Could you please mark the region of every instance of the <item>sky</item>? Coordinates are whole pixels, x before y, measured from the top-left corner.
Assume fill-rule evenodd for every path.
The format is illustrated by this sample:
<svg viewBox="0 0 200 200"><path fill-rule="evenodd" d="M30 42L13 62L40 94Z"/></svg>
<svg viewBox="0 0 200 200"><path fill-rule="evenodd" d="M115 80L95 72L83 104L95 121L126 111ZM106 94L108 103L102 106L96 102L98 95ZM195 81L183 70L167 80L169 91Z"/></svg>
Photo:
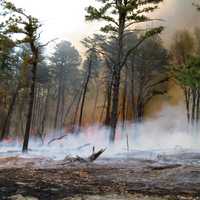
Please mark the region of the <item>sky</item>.
<svg viewBox="0 0 200 200"><path fill-rule="evenodd" d="M80 40L87 36L97 32L100 26L98 22L90 23L92 22L85 22L85 8L90 5L94 4L95 0L56 0L58 1L50 0L11 0L17 7L21 7L25 9L29 13L36 17L40 20L43 25L42 34L42 40L47 41L57 38L61 40L66 40L71 41L74 46L80 50L78 51L84 51L80 43ZM163 24L166 28L163 37L166 41L170 40L173 34L176 29L190 29L193 27L197 26L200 19L200 13L198 13L192 5L192 0L164 0L164 3L160 4L160 9L154 13L155 17L160 18L164 20Z"/></svg>
<svg viewBox="0 0 200 200"><path fill-rule="evenodd" d="M80 41L89 34L99 31L99 27L95 25L91 25L90 23L86 22L84 17L86 12L85 13L85 8L89 5L95 1L91 0L56 0L58 1L50 0L10 0L18 7L24 8L27 12L38 18L43 25L42 32L42 37L44 41L48 41L56 38L71 41L73 45L81 50Z"/></svg>

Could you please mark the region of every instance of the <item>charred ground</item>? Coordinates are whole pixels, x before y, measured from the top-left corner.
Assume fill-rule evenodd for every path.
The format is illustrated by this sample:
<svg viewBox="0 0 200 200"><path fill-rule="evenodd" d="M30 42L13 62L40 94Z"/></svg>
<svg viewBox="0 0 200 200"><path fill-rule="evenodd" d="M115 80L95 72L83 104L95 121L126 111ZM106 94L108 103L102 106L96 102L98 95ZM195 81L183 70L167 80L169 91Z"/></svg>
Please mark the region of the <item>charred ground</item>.
<svg viewBox="0 0 200 200"><path fill-rule="evenodd" d="M161 199L200 199L200 167L196 164L164 163L159 161L135 159L130 158L122 159L113 159L108 158L100 159L95 163L87 163L59 161L48 160L43 158L24 158L17 157L13 158L4 158L0 159L0 199L19 199L19 196L14 195L21 195L24 197L30 196L41 200L58 199L128 199L155 199L159 197Z"/></svg>

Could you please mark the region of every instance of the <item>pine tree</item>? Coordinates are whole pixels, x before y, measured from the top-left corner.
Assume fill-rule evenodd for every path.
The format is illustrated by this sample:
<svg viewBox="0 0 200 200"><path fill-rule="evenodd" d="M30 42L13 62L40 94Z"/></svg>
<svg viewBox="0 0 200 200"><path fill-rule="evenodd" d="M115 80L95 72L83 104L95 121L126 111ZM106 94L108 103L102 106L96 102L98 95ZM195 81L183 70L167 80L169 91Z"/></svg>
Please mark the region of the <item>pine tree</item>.
<svg viewBox="0 0 200 200"><path fill-rule="evenodd" d="M130 54L134 52L140 44L142 44L145 39L150 37L153 35L160 33L163 29L163 27L158 27L147 30L138 43L125 52L124 51L124 40L127 35L127 31L134 30L136 24L149 21L153 21L145 14L152 12L158 8L158 4L163 0L97 0L101 3L101 7L95 8L97 7L89 6L87 10L86 20L91 21L97 20L98 21L103 21L107 24L101 28L101 32L102 31L110 36L117 41L117 57L115 61L113 61L113 67L112 71L113 75L112 101L110 125L111 128L110 141L114 143L116 129L118 118L118 114L119 94L120 86L121 72Z"/></svg>
<svg viewBox="0 0 200 200"><path fill-rule="evenodd" d="M40 51L42 47L39 43L38 41L39 39L39 35L38 31L41 26L37 18L32 17L31 15L27 15L25 11L24 10L20 8L16 8L15 5L10 2L5 0L1 2L2 7L5 12L4 12L8 17L8 19L3 24L5 28L4 33L13 36L11 35L18 34L23 35L25 36L21 39L17 39L16 43L21 44L26 43L24 44L29 44L31 51L30 59L29 62L32 66L31 70L32 74L32 79L30 88L29 101L29 105L27 118L23 147L23 152L26 152L28 149L29 137L30 133L32 116L33 110L34 99L36 80L37 68L39 60Z"/></svg>

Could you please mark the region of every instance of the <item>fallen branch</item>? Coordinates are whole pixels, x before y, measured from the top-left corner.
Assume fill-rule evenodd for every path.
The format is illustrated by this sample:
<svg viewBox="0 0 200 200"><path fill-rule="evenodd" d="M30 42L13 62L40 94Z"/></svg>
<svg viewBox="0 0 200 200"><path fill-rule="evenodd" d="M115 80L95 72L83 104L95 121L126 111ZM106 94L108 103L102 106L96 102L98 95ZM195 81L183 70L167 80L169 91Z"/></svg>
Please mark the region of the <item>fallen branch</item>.
<svg viewBox="0 0 200 200"><path fill-rule="evenodd" d="M83 158L79 156L76 156L75 158L67 156L65 158L63 161L62 165L70 163L78 162L83 163L89 163L94 162L98 158L104 153L106 149L100 149L99 151L95 153L94 151L88 158Z"/></svg>
<svg viewBox="0 0 200 200"><path fill-rule="evenodd" d="M64 135L57 138L54 138L48 142L48 146L49 145L54 142L58 140L62 140L64 138L68 136L69 135Z"/></svg>
<svg viewBox="0 0 200 200"><path fill-rule="evenodd" d="M82 149L87 147L91 145L92 144L88 143L83 145L82 145L75 149L76 150L82 150Z"/></svg>
<svg viewBox="0 0 200 200"><path fill-rule="evenodd" d="M85 144L75 148L67 149L70 151L79 151L87 147L91 146L91 144L90 143L86 143L88 144Z"/></svg>
<svg viewBox="0 0 200 200"><path fill-rule="evenodd" d="M151 166L150 167L151 170L164 170L178 168L182 166L181 164L171 164L169 165L165 165Z"/></svg>
<svg viewBox="0 0 200 200"><path fill-rule="evenodd" d="M83 163L87 163L88 161L87 160L83 158L78 156L74 157L66 156L62 163L62 165L64 165L70 163L78 162Z"/></svg>
<svg viewBox="0 0 200 200"><path fill-rule="evenodd" d="M94 151L92 155L88 157L89 162L92 162L96 160L100 155L104 153L106 149L102 149L97 152L95 153Z"/></svg>

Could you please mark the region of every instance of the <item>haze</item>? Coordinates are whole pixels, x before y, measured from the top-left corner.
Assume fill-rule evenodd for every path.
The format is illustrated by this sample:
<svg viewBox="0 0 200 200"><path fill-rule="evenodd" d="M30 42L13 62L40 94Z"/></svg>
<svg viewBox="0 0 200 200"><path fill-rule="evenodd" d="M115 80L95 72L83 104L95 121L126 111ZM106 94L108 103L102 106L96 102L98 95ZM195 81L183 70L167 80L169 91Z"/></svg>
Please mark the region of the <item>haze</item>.
<svg viewBox="0 0 200 200"><path fill-rule="evenodd" d="M28 0L12 0L17 6L25 9L33 15L40 19L43 25L43 40L47 41L56 38L67 40L71 41L78 49L82 51L82 47L80 45L80 40L89 35L93 34L99 30L99 26L97 23L93 23L85 22L84 15L85 17L85 8L89 5L94 4L95 0L75 0L71 1L63 0L54 1L44 0ZM164 38L168 41L174 31L177 29L183 28L187 29L196 26L200 18L197 12L194 12L194 8L190 0L164 0L164 3L160 4L160 9L154 13L155 17L165 19L164 25L166 29L163 35Z"/></svg>

